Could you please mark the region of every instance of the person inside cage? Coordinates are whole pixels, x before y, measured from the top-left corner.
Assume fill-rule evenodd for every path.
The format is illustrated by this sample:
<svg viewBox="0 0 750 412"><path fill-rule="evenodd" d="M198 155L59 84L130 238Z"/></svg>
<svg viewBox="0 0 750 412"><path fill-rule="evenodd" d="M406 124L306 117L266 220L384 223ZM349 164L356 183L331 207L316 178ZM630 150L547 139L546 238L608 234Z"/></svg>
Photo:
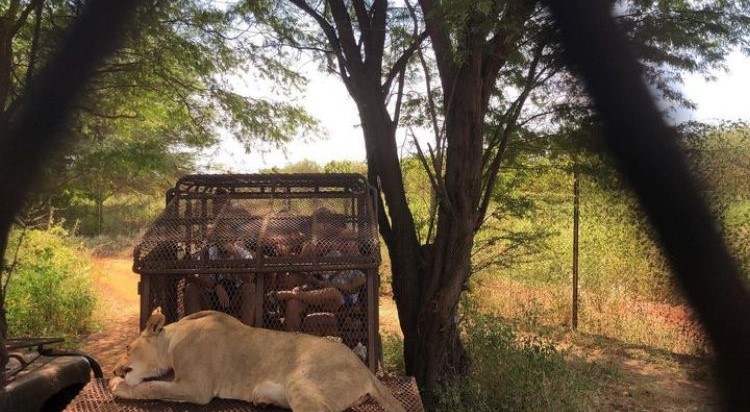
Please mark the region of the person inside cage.
<svg viewBox="0 0 750 412"><path fill-rule="evenodd" d="M325 207L320 207L313 212L311 218L311 234L309 239L304 244L301 251L301 255L309 257L321 256L325 256L329 253L335 251L344 256L355 256L360 254L358 243L358 235L352 228L348 227L346 215L335 213Z"/></svg>
<svg viewBox="0 0 750 412"><path fill-rule="evenodd" d="M360 270L345 270L337 272L329 271L308 276L305 282L288 290L279 290L273 294L277 301L286 302L284 326L286 331L301 331L303 319L310 308L320 311L331 313L338 311L341 307L351 307L358 303L360 289L366 282L366 275ZM336 327L325 321L326 316L317 316L318 325L307 325L311 329L321 329L330 330Z"/></svg>
<svg viewBox="0 0 750 412"><path fill-rule="evenodd" d="M255 319L255 275L251 273L223 273L219 274L198 274L187 278L184 294L185 315L208 309L221 311L237 316L243 323L253 326ZM253 217L242 208L229 206L227 210L222 210L217 214L221 216L221 221L214 226L213 235L217 240L206 248L207 256L196 256L197 259L206 258L210 260L239 259L254 259L253 253L240 238L248 236L242 233L242 225L237 224L231 218L246 217Z"/></svg>
<svg viewBox="0 0 750 412"><path fill-rule="evenodd" d="M303 324L303 320L311 309L319 312L313 317L305 318L306 328L325 335L336 335L336 320L333 314L342 307L353 306L359 301L359 292L366 282L366 275L360 270L344 270L340 271L326 271L312 274L296 273L288 273L280 274L278 284L279 290L271 293L272 298L285 304L284 328L288 331L301 331ZM303 245L300 256L314 259L321 256L335 258L342 258L358 254L356 235L346 224L345 216L336 214L325 208L319 208L312 214L311 238Z"/></svg>

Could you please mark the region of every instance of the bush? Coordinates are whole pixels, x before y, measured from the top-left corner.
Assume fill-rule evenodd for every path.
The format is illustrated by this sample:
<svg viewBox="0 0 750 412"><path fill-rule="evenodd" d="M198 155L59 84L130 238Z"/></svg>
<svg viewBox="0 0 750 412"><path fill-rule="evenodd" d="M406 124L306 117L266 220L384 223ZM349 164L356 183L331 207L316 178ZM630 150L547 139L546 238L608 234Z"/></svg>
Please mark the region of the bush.
<svg viewBox="0 0 750 412"><path fill-rule="evenodd" d="M464 325L467 349L472 361L471 379L458 380L443 387L436 395L438 411L576 411L593 409L592 398L597 387L593 369L582 362L570 361L549 342L534 336L520 336L514 328L498 317L475 313Z"/></svg>
<svg viewBox="0 0 750 412"><path fill-rule="evenodd" d="M383 364L384 371L400 376L405 374L405 370L403 350L403 340L399 335L392 333L382 334Z"/></svg>
<svg viewBox="0 0 750 412"><path fill-rule="evenodd" d="M551 343L535 336L523 336L503 319L492 315L472 313L463 324L463 338L472 363L471 373L468 379L463 378L447 384L437 390L434 397L436 411L578 411L594 409L593 396L598 388L597 383L603 372L582 361L570 360ZM385 335L383 341L384 369L389 373L403 374L403 343L400 337L395 335Z"/></svg>
<svg viewBox="0 0 750 412"><path fill-rule="evenodd" d="M20 232L16 231L11 234L8 251L8 261L12 261L18 242L22 241L10 282L6 298L9 332L10 336L76 336L88 329L95 304L95 296L92 288L88 261L83 255L81 246L63 229L58 226L48 230L28 230L22 237Z"/></svg>

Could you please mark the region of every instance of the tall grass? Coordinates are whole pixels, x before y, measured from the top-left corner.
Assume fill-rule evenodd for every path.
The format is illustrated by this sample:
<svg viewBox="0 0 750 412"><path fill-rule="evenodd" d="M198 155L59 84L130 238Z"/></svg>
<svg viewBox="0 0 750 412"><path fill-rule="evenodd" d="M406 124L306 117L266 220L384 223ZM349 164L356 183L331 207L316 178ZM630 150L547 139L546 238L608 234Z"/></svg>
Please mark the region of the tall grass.
<svg viewBox="0 0 750 412"><path fill-rule="evenodd" d="M685 305L656 241L634 199L615 182L604 185L594 177L582 175L581 182L579 245L579 331L611 337L628 343L644 345L684 354L703 354L707 350L701 329ZM507 231L544 231L544 236L531 239L525 246L525 253L498 266L486 268L473 276L473 286L480 304L486 309L510 319L521 319L532 327L540 325L555 326L571 325L573 238L572 194L570 176L561 170L544 169L528 177L528 184L523 186L536 206L521 218L509 216L493 224Z"/></svg>

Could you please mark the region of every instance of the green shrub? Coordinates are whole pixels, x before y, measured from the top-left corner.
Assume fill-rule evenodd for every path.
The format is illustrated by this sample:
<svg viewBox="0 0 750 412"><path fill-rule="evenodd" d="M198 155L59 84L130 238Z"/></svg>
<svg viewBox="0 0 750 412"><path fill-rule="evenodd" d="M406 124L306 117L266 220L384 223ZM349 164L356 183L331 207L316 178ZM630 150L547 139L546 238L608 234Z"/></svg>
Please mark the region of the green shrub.
<svg viewBox="0 0 750 412"><path fill-rule="evenodd" d="M595 371L582 362L569 360L549 342L534 336L520 336L514 328L498 317L474 313L465 324L465 340L472 362L471 379L462 379L444 386L436 395L438 411L576 411L593 409L592 399L596 388Z"/></svg>
<svg viewBox="0 0 750 412"><path fill-rule="evenodd" d="M83 256L81 246L72 239L65 230L58 226L46 231L36 230L27 230L22 238L19 230L12 233L9 246L7 259L11 262L19 240L23 239L18 255L6 298L9 332L10 336L75 336L87 330L95 305L95 296L92 288L88 260Z"/></svg>
<svg viewBox="0 0 750 412"><path fill-rule="evenodd" d="M594 409L593 396L598 388L597 382L601 377L603 371L580 360L569 359L550 342L531 335L523 336L503 319L495 316L472 313L463 325L463 338L471 360L472 368L468 379L462 378L440 387L435 394L436 403L433 410L440 411L578 411ZM403 374L403 341L398 335L383 335L384 369L389 373Z"/></svg>

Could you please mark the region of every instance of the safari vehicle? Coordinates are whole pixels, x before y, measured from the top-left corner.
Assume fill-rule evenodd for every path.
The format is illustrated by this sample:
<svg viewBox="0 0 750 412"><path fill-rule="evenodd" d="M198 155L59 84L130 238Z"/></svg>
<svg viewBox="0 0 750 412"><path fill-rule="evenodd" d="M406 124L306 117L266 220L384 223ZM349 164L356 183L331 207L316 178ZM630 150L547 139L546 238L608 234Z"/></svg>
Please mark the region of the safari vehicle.
<svg viewBox="0 0 750 412"><path fill-rule="evenodd" d="M102 371L97 362L90 357L79 353L56 350L53 346L63 342L62 338L45 339L36 338L32 339L10 339L5 342L5 346L10 356L10 361L0 375L4 382L0 382L0 411L27 412L62 410L90 380L92 370L96 378L102 378Z"/></svg>
<svg viewBox="0 0 750 412"><path fill-rule="evenodd" d="M153 222L135 248L133 270L141 275L138 290L140 297L140 328L144 329L148 316L159 307L168 324L199 310L209 309L223 311L255 327L300 332L326 337L343 343L353 350L372 371L377 369L381 352L378 328L378 303L380 251L373 189L362 176L354 174L266 174L210 175L183 176L166 194L166 208ZM98 380L86 387L68 409L74 411L116 411L123 407L113 397L104 380ZM129 411L159 410L166 405L172 410L257 410L249 403L217 399L205 406L171 404L149 401L127 403ZM335 290L330 281L324 291L340 297L338 301L292 301L307 290L302 286L315 284L342 274L359 280L352 288ZM415 380L402 377L383 381L408 410L423 411ZM374 403L365 403L355 410L383 410ZM320 295L321 288L312 288L313 293Z"/></svg>

